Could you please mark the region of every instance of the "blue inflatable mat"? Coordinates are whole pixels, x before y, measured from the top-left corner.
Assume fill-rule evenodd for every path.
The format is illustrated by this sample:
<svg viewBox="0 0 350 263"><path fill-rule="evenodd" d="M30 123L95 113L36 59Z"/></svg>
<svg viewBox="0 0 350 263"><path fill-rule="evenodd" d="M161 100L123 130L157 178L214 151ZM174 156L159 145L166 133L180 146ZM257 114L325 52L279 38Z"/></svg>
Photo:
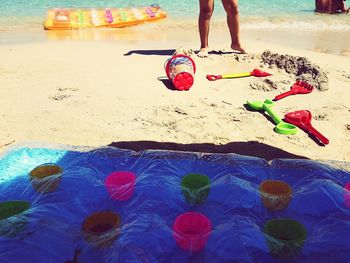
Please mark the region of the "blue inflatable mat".
<svg viewBox="0 0 350 263"><path fill-rule="evenodd" d="M137 152L108 147L96 149L83 149L15 148L5 153L0 160L0 202L20 200L29 202L30 207L21 213L7 217L0 207L0 263L23 263L27 262L44 263L80 262L84 263L123 262L255 262L348 262L350 254L350 203L345 202L350 193L344 187L350 180L350 172L339 168L310 160L278 159L268 162L263 159L230 154L213 154L154 151ZM295 253L283 257L271 250L271 237L266 232L265 224L271 219L293 219L305 227L306 237L299 245ZM197 212L211 221L211 231L207 234L203 248L197 251L183 249L177 242L173 227L177 216L189 212ZM87 218L98 211L108 211L119 215L120 221L116 235L100 237L109 241L102 246L94 244L83 229ZM278 180L289 184L292 189L291 199L286 208L278 210L267 209L262 201L259 185L266 180ZM106 176L117 171L128 171L137 175L131 198L125 200L112 199L105 185ZM210 185L201 203L191 203L185 196L181 184L183 177L194 173L209 177ZM47 163L55 164L63 169L58 179L46 189L38 189L30 175L34 168ZM288 242L288 237L278 237Z"/></svg>

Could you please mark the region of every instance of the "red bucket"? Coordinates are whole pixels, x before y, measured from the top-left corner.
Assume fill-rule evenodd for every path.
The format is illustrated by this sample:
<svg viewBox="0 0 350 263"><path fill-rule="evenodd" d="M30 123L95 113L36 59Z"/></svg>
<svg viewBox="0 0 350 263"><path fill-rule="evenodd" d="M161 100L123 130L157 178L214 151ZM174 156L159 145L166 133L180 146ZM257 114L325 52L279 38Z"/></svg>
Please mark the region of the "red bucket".
<svg viewBox="0 0 350 263"><path fill-rule="evenodd" d="M191 58L187 56L182 54L178 54L169 59L168 59L166 64L165 69L167 76L172 82L175 88L180 91L185 90L189 90L192 86L194 82L194 76L196 69L195 63L194 62Z"/></svg>

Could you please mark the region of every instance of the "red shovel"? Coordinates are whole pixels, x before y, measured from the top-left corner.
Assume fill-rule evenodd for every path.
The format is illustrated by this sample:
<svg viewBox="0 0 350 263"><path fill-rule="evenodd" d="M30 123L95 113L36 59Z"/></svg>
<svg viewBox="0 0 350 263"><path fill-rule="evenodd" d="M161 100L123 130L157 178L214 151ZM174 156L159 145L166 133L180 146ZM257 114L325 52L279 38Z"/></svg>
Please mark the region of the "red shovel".
<svg viewBox="0 0 350 263"><path fill-rule="evenodd" d="M300 94L304 94L311 93L313 89L313 86L310 84L306 82L302 81L297 81L297 82L293 84L290 90L275 97L274 100L275 101L279 100L286 97L290 95Z"/></svg>
<svg viewBox="0 0 350 263"><path fill-rule="evenodd" d="M221 75L207 75L206 77L209 81L213 81L221 79L225 79L236 78L253 76L258 77L264 77L271 76L272 74L262 71L258 69L254 69L253 71L249 72L238 73Z"/></svg>
<svg viewBox="0 0 350 263"><path fill-rule="evenodd" d="M329 144L329 140L314 128L311 123L312 116L310 111L306 110L298 110L300 111L296 111L288 113L284 116L284 120L289 123L294 125L308 132L313 135L325 145Z"/></svg>

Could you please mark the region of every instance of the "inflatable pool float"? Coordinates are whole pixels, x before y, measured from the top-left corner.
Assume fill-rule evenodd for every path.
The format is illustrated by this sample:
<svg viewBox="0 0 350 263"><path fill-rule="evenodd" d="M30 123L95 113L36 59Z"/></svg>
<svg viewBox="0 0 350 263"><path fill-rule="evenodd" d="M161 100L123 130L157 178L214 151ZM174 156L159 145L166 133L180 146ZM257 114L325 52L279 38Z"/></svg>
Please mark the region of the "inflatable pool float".
<svg viewBox="0 0 350 263"><path fill-rule="evenodd" d="M166 18L167 16L166 12L159 6L154 4L154 5L139 7L117 8L60 8L48 9L46 19L44 22L44 29L49 30L66 30L86 28L97 27L117 28L135 25L150 21L155 21Z"/></svg>
<svg viewBox="0 0 350 263"><path fill-rule="evenodd" d="M350 172L336 166L310 160L276 159L268 162L260 158L230 154L150 150L138 152L111 147L93 148L63 145L57 146L36 143L27 146L19 145L0 155L0 262L19 263L29 262L42 263L126 263L166 263L170 262L219 263L235 262L244 263L261 263L295 262L310 263L349 262L350 224Z"/></svg>

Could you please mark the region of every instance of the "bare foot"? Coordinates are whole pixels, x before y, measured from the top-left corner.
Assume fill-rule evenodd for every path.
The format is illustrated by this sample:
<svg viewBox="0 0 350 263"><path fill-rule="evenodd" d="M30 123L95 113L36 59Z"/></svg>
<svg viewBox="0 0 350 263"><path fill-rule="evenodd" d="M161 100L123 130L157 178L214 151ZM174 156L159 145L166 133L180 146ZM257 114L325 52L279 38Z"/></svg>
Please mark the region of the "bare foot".
<svg viewBox="0 0 350 263"><path fill-rule="evenodd" d="M246 51L239 45L231 45L231 49L235 52L241 54L246 54Z"/></svg>
<svg viewBox="0 0 350 263"><path fill-rule="evenodd" d="M207 58L209 56L208 51L208 49L206 48L201 48L199 52L197 54L198 57L203 58Z"/></svg>

